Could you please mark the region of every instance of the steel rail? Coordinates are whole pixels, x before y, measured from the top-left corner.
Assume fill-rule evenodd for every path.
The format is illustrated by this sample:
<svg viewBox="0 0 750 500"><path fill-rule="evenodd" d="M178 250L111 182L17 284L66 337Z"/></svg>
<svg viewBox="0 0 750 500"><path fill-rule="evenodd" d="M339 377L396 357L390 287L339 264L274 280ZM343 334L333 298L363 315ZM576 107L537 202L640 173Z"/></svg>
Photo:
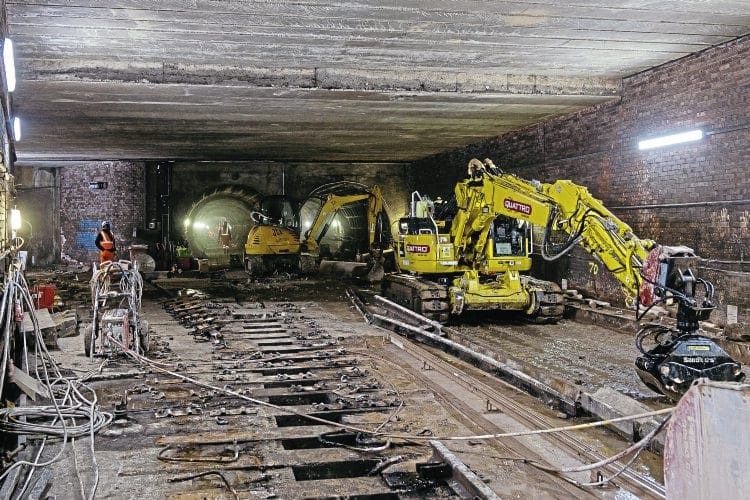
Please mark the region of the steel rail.
<svg viewBox="0 0 750 500"><path fill-rule="evenodd" d="M471 390L480 394L506 414L528 427L540 429L554 427L547 419L532 409L521 405L512 399L469 374L456 372L457 367L436 356L410 339L399 339L399 343L403 345L409 353ZM602 472L611 475L619 474L619 479L612 482L629 489L634 493L656 498L666 498L665 487L652 478L640 474L628 468L621 472L622 464L614 463L602 466ZM585 445L568 432L548 434L547 438L562 450L595 463L604 460L605 456ZM382 315L372 313L361 300L359 302L366 308L366 312L360 311L367 318L393 325L392 331L399 334L399 329L404 327L397 321L382 321L390 319ZM428 319L421 328L417 325L410 325L409 331L424 333L424 330L432 326ZM518 391L515 386L497 377L497 381ZM380 300L379 307L388 309L388 304ZM441 349L450 353L450 349Z"/></svg>

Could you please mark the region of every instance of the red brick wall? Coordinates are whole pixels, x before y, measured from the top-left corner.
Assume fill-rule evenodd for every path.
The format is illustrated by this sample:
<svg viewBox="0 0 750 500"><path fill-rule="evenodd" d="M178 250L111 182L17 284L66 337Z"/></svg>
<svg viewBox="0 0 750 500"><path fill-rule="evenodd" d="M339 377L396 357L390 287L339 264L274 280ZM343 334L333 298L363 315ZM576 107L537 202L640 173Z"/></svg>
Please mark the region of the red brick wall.
<svg viewBox="0 0 750 500"><path fill-rule="evenodd" d="M63 259L69 258L86 263L98 261L98 253L93 246L93 240L96 236L96 226L103 220L111 221L120 253L120 258L129 258L127 249L133 240L132 236L134 228L143 227L145 178L143 162L109 161L107 162L87 162L60 168L60 228L63 239L62 249ZM93 182L107 182L106 189L92 189L88 186Z"/></svg>
<svg viewBox="0 0 750 500"><path fill-rule="evenodd" d="M640 236L668 244L684 244L692 247L707 261L702 271L717 283L720 306L715 317L722 323L726 304L739 305L741 321L749 319L750 299L746 293L750 279L750 227L750 37L744 37L624 79L621 99L558 118L447 154L426 159L414 166L421 171L440 172L441 186L432 180L430 187L447 192L454 181L464 175L467 162L471 157L491 157L498 166L526 178L536 178L547 183L564 177L585 186ZM592 275L589 256L581 251L566 259L569 267L562 275L576 286L595 291L604 299L616 300L621 297L617 284L602 273ZM700 143L674 146L648 151L638 151L638 139L701 127L707 135Z"/></svg>

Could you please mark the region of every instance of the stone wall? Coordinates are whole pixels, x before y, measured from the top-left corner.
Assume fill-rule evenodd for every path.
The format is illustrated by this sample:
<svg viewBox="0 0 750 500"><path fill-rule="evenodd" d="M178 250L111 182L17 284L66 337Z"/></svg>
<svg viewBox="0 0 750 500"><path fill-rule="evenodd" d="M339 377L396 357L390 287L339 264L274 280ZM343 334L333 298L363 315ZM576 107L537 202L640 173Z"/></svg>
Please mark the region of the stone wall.
<svg viewBox="0 0 750 500"><path fill-rule="evenodd" d="M750 240L750 37L745 37L623 79L622 98L442 155L428 158L414 165L416 179L432 174L424 184L435 190L448 191L455 180L464 176L468 159L491 157L499 167L528 179L535 178L545 182L568 178L586 187L641 237L654 239L665 244L684 244L692 247L706 260L701 271L715 281L718 287L719 308L714 316L719 323L725 321L726 305L738 305L740 321L750 321L750 299L746 293L750 279L748 257ZM615 281L604 271L584 252L580 250L564 261L567 267L559 276L566 277L573 286L596 292L604 300L619 301L622 296ZM701 128L707 136L699 142L643 151L637 148L638 140L693 128Z"/></svg>
<svg viewBox="0 0 750 500"><path fill-rule="evenodd" d="M102 219L111 221L121 250L120 258L129 258L126 249L133 243L144 243L154 236L147 231L146 208L148 204L155 205L160 201L147 200L148 192L157 199L161 193L156 186L148 186L147 168L155 168L156 163L111 161L107 162L63 162L43 168L23 167L18 170L19 206L34 226L34 237L31 241L38 264L47 264L63 260L94 262L98 257L93 242ZM405 214L407 195L406 168L403 164L314 164L262 162L231 163L223 162L172 162L169 188L173 231L172 237L179 240L182 219L194 203L217 190L230 189L256 194L258 199L266 194L279 194L284 190L289 195L302 201L310 191L323 184L346 180L371 185L378 184L382 189L392 218Z"/></svg>

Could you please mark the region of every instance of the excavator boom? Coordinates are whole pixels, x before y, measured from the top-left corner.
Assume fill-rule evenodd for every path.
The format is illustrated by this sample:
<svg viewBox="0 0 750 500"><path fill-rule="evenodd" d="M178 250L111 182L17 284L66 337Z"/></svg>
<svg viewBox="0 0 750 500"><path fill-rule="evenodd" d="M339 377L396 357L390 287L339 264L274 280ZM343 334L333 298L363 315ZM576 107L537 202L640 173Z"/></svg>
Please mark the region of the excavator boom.
<svg viewBox="0 0 750 500"><path fill-rule="evenodd" d="M648 350L637 344L643 355L637 363L641 377L649 386L672 397L678 397L696 377L704 376L716 380L740 380L744 377L739 365L708 339L697 334L699 321L707 319L712 309L713 285L694 276L689 266L697 258L690 247L663 247L652 240L638 238L628 225L613 214L584 187L567 180L559 180L551 184L525 180L500 170L489 160L472 159L468 166L468 178L456 184L452 202L434 201L413 192L410 215L399 220L399 232L396 247L399 273L385 276L383 295L432 319L444 321L467 310L516 310L537 322L555 321L563 316L563 293L556 284L521 274L531 269L532 226L545 228L539 253L545 260L554 261L578 245L597 258L620 283L628 305L639 311L641 306L649 307L658 301L674 300L677 304L677 328L668 332L658 331L660 341L655 349ZM688 357L682 364L676 352L690 352L691 346L712 355ZM553 243L553 235L565 234L563 243ZM642 338L654 335L655 330L648 330ZM699 289L704 292L702 297L695 294Z"/></svg>
<svg viewBox="0 0 750 500"><path fill-rule="evenodd" d="M338 188L361 191L354 194L348 194L332 192L322 197L312 196L308 197L322 200L312 219L310 226L301 237L298 228L278 223L261 213L254 213L256 225L250 229L245 247L245 261L246 269L250 274L263 275L278 269L298 270L304 273L316 273L322 260L321 243L341 212L348 207L360 203L366 212L367 226L367 243L357 241L357 252L367 255L377 252L381 252L393 244L389 232L389 225L381 192L378 186L368 188L359 184L342 182L334 185ZM359 268L367 264L355 263ZM361 238L362 232L356 232Z"/></svg>

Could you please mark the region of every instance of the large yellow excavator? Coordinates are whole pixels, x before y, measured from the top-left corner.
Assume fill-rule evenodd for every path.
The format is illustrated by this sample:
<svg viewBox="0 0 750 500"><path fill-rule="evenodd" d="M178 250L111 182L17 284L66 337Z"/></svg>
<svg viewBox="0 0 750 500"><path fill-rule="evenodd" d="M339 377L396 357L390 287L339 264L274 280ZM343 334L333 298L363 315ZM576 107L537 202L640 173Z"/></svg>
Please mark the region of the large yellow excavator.
<svg viewBox="0 0 750 500"><path fill-rule="evenodd" d="M708 319L712 305L713 285L695 277L690 267L697 259L691 248L662 246L651 240L638 238L627 225L608 210L583 187L568 180L559 180L550 184L525 180L502 171L489 160L472 159L468 166L468 178L454 186L455 200L440 204L413 192L409 216L399 220L396 247L399 272L386 275L382 283L383 295L430 318L443 322L468 310L518 310L535 322L553 322L561 318L564 310L562 291L557 284L532 277L524 273L531 269L532 225L546 228L539 251L545 260L554 261L578 244L600 261L618 280L627 299L638 311L659 301L672 301L678 304L676 330L664 327L648 328L638 334L637 344L643 355L636 362L642 380L655 390L673 396L681 394L694 379L702 376L716 380L741 380L744 376L740 366L713 342L697 334L699 321ZM657 346L648 351L643 344L650 338ZM560 235L565 235L564 241L552 243Z"/></svg>
<svg viewBox="0 0 750 500"><path fill-rule="evenodd" d="M245 265L247 272L253 275L262 275L284 268L305 273L316 273L322 259L340 257L371 261L392 248L393 241L381 191L378 186L367 187L360 184L345 182L329 186L332 191L317 197L318 206L313 206L314 216L301 229L304 233L300 238L300 229L294 224L280 225L277 220L256 212L252 217L256 225L250 229L245 247ZM353 228L351 220L364 220L367 228ZM331 242L340 247L336 252L331 251Z"/></svg>

